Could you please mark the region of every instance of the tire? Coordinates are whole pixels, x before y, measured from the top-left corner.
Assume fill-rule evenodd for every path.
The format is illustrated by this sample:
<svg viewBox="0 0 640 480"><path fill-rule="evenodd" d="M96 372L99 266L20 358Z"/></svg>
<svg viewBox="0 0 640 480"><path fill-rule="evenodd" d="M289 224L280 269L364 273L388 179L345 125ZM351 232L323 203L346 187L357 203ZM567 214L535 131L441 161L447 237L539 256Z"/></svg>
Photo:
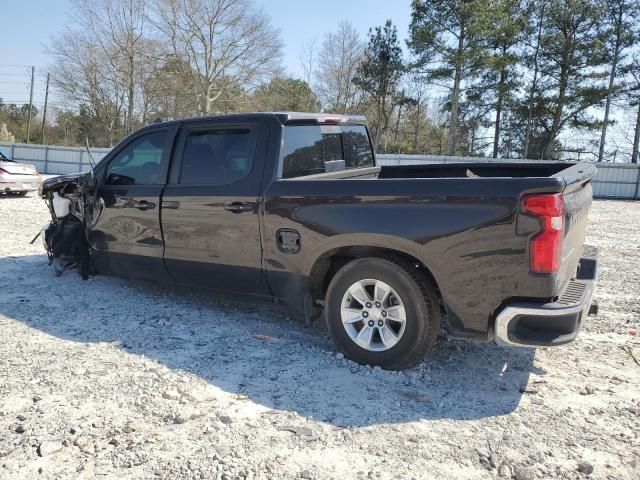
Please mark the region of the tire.
<svg viewBox="0 0 640 480"><path fill-rule="evenodd" d="M354 260L346 264L335 274L328 288L325 305L325 318L330 336L337 349L350 359L361 364L378 366L390 370L401 370L416 365L432 349L440 329L441 322L439 305L435 290L428 278L413 265L400 259L390 258L368 257ZM368 305L361 300L371 300Z"/></svg>

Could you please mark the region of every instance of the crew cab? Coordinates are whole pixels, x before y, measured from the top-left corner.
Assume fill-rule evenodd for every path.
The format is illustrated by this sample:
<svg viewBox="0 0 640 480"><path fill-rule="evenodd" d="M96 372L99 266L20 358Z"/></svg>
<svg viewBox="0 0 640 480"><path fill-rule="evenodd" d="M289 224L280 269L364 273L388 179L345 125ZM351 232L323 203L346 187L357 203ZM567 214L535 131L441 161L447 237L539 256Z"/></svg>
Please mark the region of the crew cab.
<svg viewBox="0 0 640 480"><path fill-rule="evenodd" d="M590 308L597 270L597 251L584 245L596 167L586 163L524 162L390 166L377 166L364 118L335 115L288 113L256 113L191 119L154 124L141 129L122 141L88 173L45 180L41 194L50 206L53 219L44 236L50 259L62 269L77 264L85 277L92 271L271 298L288 303L308 323L323 314L334 346L355 362L401 370L419 362L432 347L442 327L452 336L526 347L562 345L575 338Z"/></svg>

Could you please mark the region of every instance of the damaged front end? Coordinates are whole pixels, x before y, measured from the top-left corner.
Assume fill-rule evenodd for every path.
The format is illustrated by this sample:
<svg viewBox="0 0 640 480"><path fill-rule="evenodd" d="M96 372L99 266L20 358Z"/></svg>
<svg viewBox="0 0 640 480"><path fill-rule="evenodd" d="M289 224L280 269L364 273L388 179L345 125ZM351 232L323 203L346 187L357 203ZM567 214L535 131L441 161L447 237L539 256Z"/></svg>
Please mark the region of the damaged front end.
<svg viewBox="0 0 640 480"><path fill-rule="evenodd" d="M58 276L66 270L77 267L83 279L87 279L90 272L90 255L87 238L88 233L85 215L94 181L92 173L79 173L81 174L59 176L45 180L41 186L41 195L48 207L52 217L52 222L41 232L50 263Z"/></svg>

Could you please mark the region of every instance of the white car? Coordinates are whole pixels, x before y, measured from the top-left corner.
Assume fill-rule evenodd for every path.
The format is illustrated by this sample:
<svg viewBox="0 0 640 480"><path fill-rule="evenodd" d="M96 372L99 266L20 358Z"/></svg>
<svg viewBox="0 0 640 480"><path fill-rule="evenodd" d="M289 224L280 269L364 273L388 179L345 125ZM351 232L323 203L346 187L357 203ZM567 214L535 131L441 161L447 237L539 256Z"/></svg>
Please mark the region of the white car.
<svg viewBox="0 0 640 480"><path fill-rule="evenodd" d="M0 151L0 193L24 196L28 194L28 192L38 190L42 180L41 176L35 167L30 164L20 163L10 159Z"/></svg>

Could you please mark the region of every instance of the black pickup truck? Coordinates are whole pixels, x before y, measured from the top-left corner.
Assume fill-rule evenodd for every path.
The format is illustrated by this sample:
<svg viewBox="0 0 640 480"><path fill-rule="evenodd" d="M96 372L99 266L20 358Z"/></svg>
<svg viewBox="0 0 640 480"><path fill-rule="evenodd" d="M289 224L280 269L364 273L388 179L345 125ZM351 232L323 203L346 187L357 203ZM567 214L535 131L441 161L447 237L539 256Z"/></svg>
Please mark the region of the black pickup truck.
<svg viewBox="0 0 640 480"><path fill-rule="evenodd" d="M93 271L269 297L291 304L308 323L324 313L330 336L338 349L357 362L393 369L404 369L420 361L433 345L443 326L451 336L494 341L505 346L557 346L574 340L590 308L597 267L596 251L583 245L592 197L591 180L597 170L591 164L516 162L377 167L364 118L322 114L260 113L190 119L154 124L131 134L88 173L48 179L41 189L54 217L44 236L50 259L59 269L78 264L85 276Z"/></svg>

